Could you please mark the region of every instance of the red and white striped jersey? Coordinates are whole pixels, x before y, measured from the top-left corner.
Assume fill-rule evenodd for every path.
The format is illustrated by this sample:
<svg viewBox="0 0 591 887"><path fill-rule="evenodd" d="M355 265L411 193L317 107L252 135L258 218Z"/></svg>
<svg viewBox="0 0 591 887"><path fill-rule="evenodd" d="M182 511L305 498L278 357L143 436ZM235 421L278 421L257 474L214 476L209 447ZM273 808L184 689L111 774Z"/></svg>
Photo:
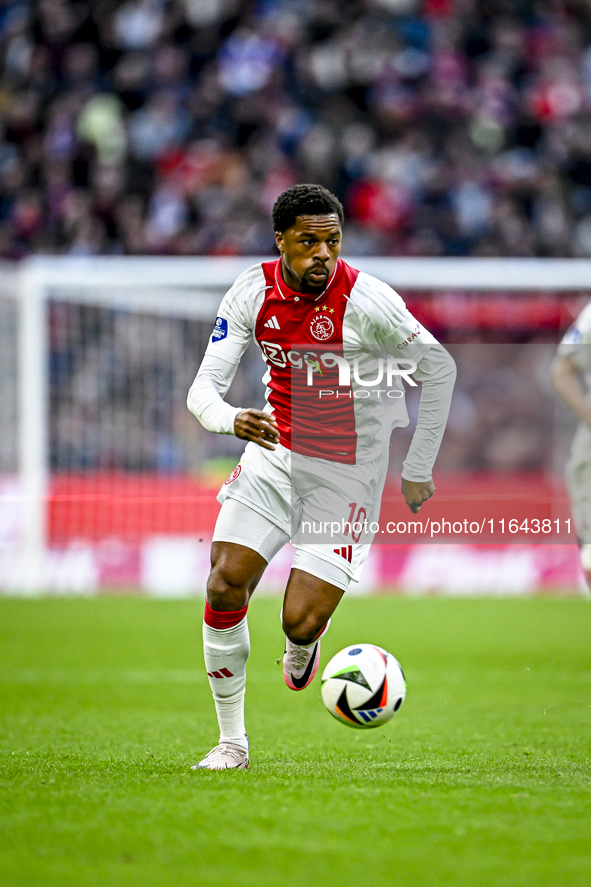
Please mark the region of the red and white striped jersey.
<svg viewBox="0 0 591 887"><path fill-rule="evenodd" d="M410 313L401 297L387 284L339 260L327 285L320 295L295 292L283 280L280 260L265 262L247 269L236 281L222 301L206 354L219 358L228 364L228 380L233 377L236 365L253 337L259 346L268 369L263 378L266 385L267 409L275 414L282 444L293 452L350 464L361 463L374 459L388 445L392 428L409 424L397 361L417 363L436 340Z"/></svg>

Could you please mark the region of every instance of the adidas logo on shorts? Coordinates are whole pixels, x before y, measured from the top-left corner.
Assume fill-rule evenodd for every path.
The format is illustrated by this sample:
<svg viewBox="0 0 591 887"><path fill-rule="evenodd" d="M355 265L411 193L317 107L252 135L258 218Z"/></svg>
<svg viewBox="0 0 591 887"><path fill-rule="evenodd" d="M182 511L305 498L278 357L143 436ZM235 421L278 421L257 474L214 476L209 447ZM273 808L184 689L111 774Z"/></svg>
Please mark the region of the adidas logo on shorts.
<svg viewBox="0 0 591 887"><path fill-rule="evenodd" d="M333 550L335 554L339 555L344 558L350 563L352 562L352 545L347 545L349 546L344 546L340 548L336 548Z"/></svg>

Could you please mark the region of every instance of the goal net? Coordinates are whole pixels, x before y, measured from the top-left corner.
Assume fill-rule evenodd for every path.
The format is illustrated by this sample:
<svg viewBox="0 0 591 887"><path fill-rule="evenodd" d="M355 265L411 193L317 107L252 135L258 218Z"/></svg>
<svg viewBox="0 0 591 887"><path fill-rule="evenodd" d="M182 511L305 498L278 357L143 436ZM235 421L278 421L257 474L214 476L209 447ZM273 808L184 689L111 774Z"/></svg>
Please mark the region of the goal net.
<svg viewBox="0 0 591 887"><path fill-rule="evenodd" d="M0 403L3 425L0 447L0 590L6 593L94 593L101 590L141 590L159 595L203 594L211 535L218 508L215 495L244 447L235 437L208 434L186 410L186 395L208 341L221 297L242 270L257 258L35 258L3 267L0 291ZM484 525L485 533L443 531L422 539L394 529L369 563L361 590L402 588L416 593L525 593L541 587L579 587L575 537L565 531L569 513L561 475L574 425L549 391L548 371L559 337L588 299L591 263L581 260L406 259L362 258L350 263L389 282L404 296L412 311L453 351L460 369L450 422L435 475L439 499L451 510L439 515ZM262 407L264 365L255 346L248 350L227 398L231 404ZM396 525L402 522L396 479L412 432L412 427L392 436L391 480L384 497ZM290 552L286 550L269 569L262 587L279 591L289 567ZM527 522L538 519L551 521L551 532L534 538ZM511 519L519 521L516 533L508 531ZM411 419L417 405L410 397Z"/></svg>

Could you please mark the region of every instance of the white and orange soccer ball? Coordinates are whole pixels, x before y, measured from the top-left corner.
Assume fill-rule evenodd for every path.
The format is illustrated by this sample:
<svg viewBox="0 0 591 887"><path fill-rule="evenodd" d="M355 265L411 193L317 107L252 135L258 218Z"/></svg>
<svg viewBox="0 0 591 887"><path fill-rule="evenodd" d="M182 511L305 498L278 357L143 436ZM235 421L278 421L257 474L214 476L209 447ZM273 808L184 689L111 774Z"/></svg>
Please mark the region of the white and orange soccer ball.
<svg viewBox="0 0 591 887"><path fill-rule="evenodd" d="M328 711L339 721L351 727L362 728L372 728L385 724L400 708L406 696L406 684L402 668L394 656L378 646L370 644L356 644L343 649L334 656L326 666L322 675L322 699Z"/></svg>

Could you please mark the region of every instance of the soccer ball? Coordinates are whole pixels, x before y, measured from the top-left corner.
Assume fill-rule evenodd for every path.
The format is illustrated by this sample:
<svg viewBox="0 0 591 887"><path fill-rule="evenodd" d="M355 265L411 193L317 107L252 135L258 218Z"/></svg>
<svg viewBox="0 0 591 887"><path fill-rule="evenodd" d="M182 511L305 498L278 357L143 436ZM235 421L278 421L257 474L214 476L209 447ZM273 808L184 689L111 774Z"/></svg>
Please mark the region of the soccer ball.
<svg viewBox="0 0 591 887"><path fill-rule="evenodd" d="M400 708L406 696L406 684L402 668L394 656L380 647L370 644L356 644L343 649L330 660L323 672L321 693L324 704L332 716L349 727L372 728L385 724Z"/></svg>

